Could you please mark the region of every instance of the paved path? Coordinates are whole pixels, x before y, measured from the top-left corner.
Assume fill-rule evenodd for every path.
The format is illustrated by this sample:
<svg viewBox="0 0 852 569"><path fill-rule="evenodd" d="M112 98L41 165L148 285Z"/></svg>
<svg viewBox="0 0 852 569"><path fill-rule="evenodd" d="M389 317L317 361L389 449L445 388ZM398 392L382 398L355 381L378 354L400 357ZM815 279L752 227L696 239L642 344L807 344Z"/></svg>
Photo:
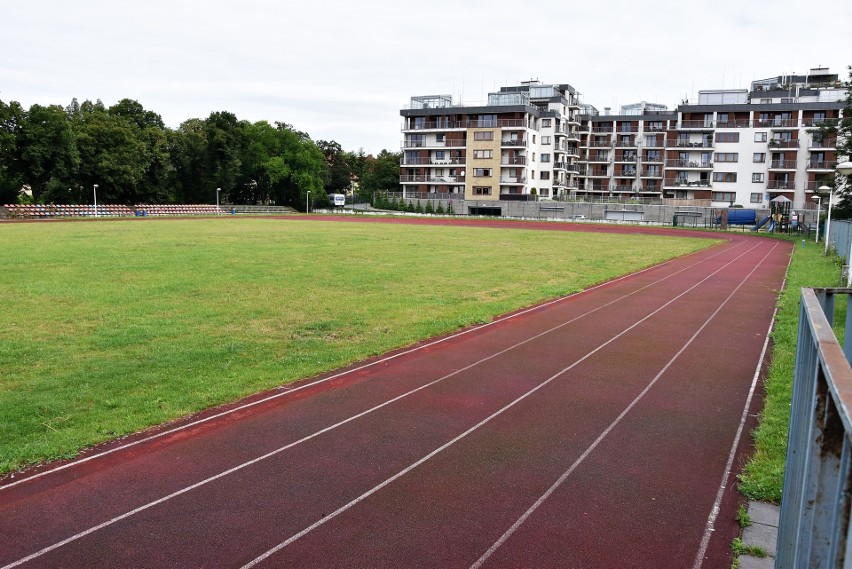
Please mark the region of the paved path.
<svg viewBox="0 0 852 569"><path fill-rule="evenodd" d="M0 483L0 567L436 567L723 567L729 558L729 541L736 535L734 475L748 438L748 422L756 411L755 383L778 290L782 286L791 244L743 235L718 246L566 298L322 378L263 395L191 422L106 447L106 454Z"/></svg>

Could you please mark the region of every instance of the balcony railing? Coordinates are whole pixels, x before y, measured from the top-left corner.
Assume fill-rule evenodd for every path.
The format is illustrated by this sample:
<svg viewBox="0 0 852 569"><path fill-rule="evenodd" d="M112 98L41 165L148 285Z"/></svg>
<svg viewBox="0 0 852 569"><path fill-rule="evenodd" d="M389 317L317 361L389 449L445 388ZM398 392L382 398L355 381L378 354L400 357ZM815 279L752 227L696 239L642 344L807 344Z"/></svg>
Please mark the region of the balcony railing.
<svg viewBox="0 0 852 569"><path fill-rule="evenodd" d="M527 147L528 144L526 140L518 140L501 140L501 146L508 147Z"/></svg>
<svg viewBox="0 0 852 569"><path fill-rule="evenodd" d="M635 191L633 186L627 185L616 185L613 189L612 191L618 193L632 193Z"/></svg>
<svg viewBox="0 0 852 569"><path fill-rule="evenodd" d="M586 176L601 177L609 177L608 169L604 168L588 168L586 172Z"/></svg>
<svg viewBox="0 0 852 569"><path fill-rule="evenodd" d="M651 178L661 178L663 175L662 170L656 169L643 169L641 176Z"/></svg>
<svg viewBox="0 0 852 569"><path fill-rule="evenodd" d="M637 156L635 155L625 155L621 156L616 156L615 158L615 162L636 162L637 160Z"/></svg>
<svg viewBox="0 0 852 569"><path fill-rule="evenodd" d="M808 162L807 170L829 170L833 171L836 167L837 163L836 161L821 161L813 160Z"/></svg>
<svg viewBox="0 0 852 569"><path fill-rule="evenodd" d="M705 148L713 148L714 144L712 140L694 141L677 139L673 140L666 140L666 148L694 148L698 149Z"/></svg>
<svg viewBox="0 0 852 569"><path fill-rule="evenodd" d="M611 127L593 127L590 131L594 134L602 134L613 133L613 128Z"/></svg>
<svg viewBox="0 0 852 569"><path fill-rule="evenodd" d="M660 155L647 155L643 157L643 162L661 163L664 162L663 157Z"/></svg>
<svg viewBox="0 0 852 569"><path fill-rule="evenodd" d="M829 186L830 182L826 180L818 180L814 181L805 181L805 191L818 191L819 188L823 186Z"/></svg>
<svg viewBox="0 0 852 569"><path fill-rule="evenodd" d="M602 162L609 163L609 155L605 153L599 153L597 154L593 154L589 156L588 161L591 162L598 162L598 163Z"/></svg>
<svg viewBox="0 0 852 569"><path fill-rule="evenodd" d="M795 139L789 140L769 139L769 147L773 148L792 149L798 149L799 145L799 140Z"/></svg>
<svg viewBox="0 0 852 569"><path fill-rule="evenodd" d="M689 180L677 178L667 178L664 182L665 186L674 187L703 188L712 188L710 180Z"/></svg>
<svg viewBox="0 0 852 569"><path fill-rule="evenodd" d="M744 119L739 120L717 121L716 124L716 128L748 128L751 121Z"/></svg>
<svg viewBox="0 0 852 569"><path fill-rule="evenodd" d="M464 184L464 177L452 176L436 176L429 174L425 175L400 175L400 183L421 183L444 184Z"/></svg>
<svg viewBox="0 0 852 569"><path fill-rule="evenodd" d="M796 119L780 119L776 118L771 121L770 122L769 128L773 130L777 129L798 128L800 122Z"/></svg>
<svg viewBox="0 0 852 569"><path fill-rule="evenodd" d="M802 121L804 127L813 128L813 127L832 126L836 126L840 119L836 118L828 118L816 119L810 118L812 119L806 119Z"/></svg>
<svg viewBox="0 0 852 569"><path fill-rule="evenodd" d="M769 169L786 169L795 170L797 164L795 160L772 160L769 165Z"/></svg>
<svg viewBox="0 0 852 569"><path fill-rule="evenodd" d="M608 141L602 141L594 140L590 142L589 146L595 148L610 148L614 145L611 141L607 140Z"/></svg>
<svg viewBox="0 0 852 569"><path fill-rule="evenodd" d="M674 127L680 130L689 129L708 130L712 130L715 125L714 121L702 120L684 120Z"/></svg>
<svg viewBox="0 0 852 569"><path fill-rule="evenodd" d="M501 166L519 166L526 165L527 163L526 157L517 157L511 158L503 157L501 160Z"/></svg>
<svg viewBox="0 0 852 569"><path fill-rule="evenodd" d="M692 168L697 169L711 169L713 166L713 162L709 161L694 161L678 159L673 160L666 160L665 164L667 168L688 169Z"/></svg>
<svg viewBox="0 0 852 569"><path fill-rule="evenodd" d="M622 141L620 140L616 142L616 147L627 148L637 147L637 142L634 138L633 140L627 141Z"/></svg>
<svg viewBox="0 0 852 569"><path fill-rule="evenodd" d="M520 177L501 177L500 184L505 185L521 185L526 184L527 179L524 175Z"/></svg>
<svg viewBox="0 0 852 569"><path fill-rule="evenodd" d="M416 157L406 158L402 158L400 163L402 166L421 165L462 165L466 164L466 158L463 157L459 158L458 157L441 159L437 158L430 158Z"/></svg>
<svg viewBox="0 0 852 569"><path fill-rule="evenodd" d="M837 142L835 138L829 138L821 141L815 140L809 143L808 149L823 149L830 150L836 149Z"/></svg>
<svg viewBox="0 0 852 569"><path fill-rule="evenodd" d="M795 189L795 183L788 181L780 181L770 180L767 184L767 190L791 190Z"/></svg>

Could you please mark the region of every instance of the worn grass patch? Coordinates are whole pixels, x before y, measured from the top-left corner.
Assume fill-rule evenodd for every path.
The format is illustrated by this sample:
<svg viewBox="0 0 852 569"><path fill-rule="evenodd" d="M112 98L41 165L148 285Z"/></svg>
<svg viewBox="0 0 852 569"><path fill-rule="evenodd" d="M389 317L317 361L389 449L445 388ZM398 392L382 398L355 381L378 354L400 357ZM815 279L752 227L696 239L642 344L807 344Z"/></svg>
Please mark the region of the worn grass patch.
<svg viewBox="0 0 852 569"><path fill-rule="evenodd" d="M773 346L770 366L765 384L765 399L758 426L754 432L755 453L740 476L739 490L750 499L780 503L782 491L789 421L801 294L801 287L830 287L839 285L840 265L837 256L823 257L823 246L808 242L807 246L796 245L788 272L786 287L781 296L772 337ZM836 310L835 323L839 323L838 337L842 342L842 325L846 308L846 295L837 295L836 300Z"/></svg>
<svg viewBox="0 0 852 569"><path fill-rule="evenodd" d="M199 220L150 220L0 225L3 309L0 313L0 474L42 460L73 456L80 448L297 379L307 377L438 334L445 333L542 300L578 291L588 286L712 244L705 239L472 228L220 218Z"/></svg>

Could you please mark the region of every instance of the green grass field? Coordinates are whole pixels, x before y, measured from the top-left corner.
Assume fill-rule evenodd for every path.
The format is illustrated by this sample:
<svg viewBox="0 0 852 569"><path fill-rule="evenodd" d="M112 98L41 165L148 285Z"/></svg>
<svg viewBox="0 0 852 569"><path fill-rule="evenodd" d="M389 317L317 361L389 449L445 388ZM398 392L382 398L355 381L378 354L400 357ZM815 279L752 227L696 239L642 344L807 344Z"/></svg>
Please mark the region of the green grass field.
<svg viewBox="0 0 852 569"><path fill-rule="evenodd" d="M713 244L705 239L452 227L222 218L193 220L148 220L0 225L0 299L0 474L43 460L73 456L80 448L262 390L322 372L432 336L491 319L495 315L582 289L596 283Z"/></svg>

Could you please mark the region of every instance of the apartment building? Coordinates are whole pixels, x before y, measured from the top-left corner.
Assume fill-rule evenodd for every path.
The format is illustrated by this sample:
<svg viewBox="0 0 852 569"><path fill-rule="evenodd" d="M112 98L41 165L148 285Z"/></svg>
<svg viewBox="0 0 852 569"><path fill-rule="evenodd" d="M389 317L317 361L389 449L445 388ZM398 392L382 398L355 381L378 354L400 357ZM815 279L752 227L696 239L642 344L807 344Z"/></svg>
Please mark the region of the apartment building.
<svg viewBox="0 0 852 569"><path fill-rule="evenodd" d="M805 75L782 75L752 82L750 89L700 90L695 104L685 101L672 111L663 105L645 102L622 106L616 115L579 102L578 93L568 84L550 85L530 82L491 93L485 106L455 105L450 96L412 97L410 107L402 110L404 139L400 181L409 195L452 194L467 200L520 200L536 198L571 198L605 200L683 200L705 206L767 208L770 200L782 194L793 201L793 208L810 207L812 194L834 176L835 164L849 157L838 157L836 139L823 139L817 127L841 118L845 91L836 75L817 67Z"/></svg>
<svg viewBox="0 0 852 569"><path fill-rule="evenodd" d="M409 107L402 110L403 152L400 181L406 196L448 195L467 200L490 201L567 197L571 188L576 188L577 161L579 157L579 95L569 84L542 84L537 81L530 81L489 94L485 105L466 105L454 103L450 95L412 97Z"/></svg>

